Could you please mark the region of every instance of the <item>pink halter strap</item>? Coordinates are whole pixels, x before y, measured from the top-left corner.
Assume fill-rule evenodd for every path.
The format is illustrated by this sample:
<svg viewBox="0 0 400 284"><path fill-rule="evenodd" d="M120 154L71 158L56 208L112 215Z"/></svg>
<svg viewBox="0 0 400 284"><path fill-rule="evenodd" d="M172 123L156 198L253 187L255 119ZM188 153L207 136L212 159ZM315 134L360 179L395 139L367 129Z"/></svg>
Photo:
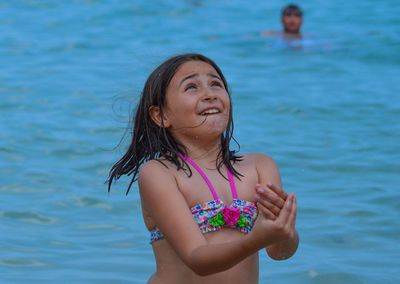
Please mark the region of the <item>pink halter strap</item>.
<svg viewBox="0 0 400 284"><path fill-rule="evenodd" d="M219 198L213 187L211 183L205 174L197 164L188 157L180 153L178 153L183 159L191 164L199 173L203 178L209 187L211 192L212 192L213 197L215 200L219 199ZM236 199L237 199L237 194L233 177L232 173L230 172L228 168L227 167L227 172L229 180L233 198Z"/></svg>

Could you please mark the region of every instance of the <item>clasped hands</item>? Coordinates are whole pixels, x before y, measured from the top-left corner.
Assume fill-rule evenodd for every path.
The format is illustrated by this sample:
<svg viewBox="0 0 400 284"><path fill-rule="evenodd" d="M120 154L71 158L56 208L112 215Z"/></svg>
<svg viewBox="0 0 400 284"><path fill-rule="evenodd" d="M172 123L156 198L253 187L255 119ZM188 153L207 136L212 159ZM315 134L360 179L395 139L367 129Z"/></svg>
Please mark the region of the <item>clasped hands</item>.
<svg viewBox="0 0 400 284"><path fill-rule="evenodd" d="M293 192L288 194L278 186L272 183L268 183L264 186L258 183L255 187L256 191L256 202L258 209L261 226L268 232L269 237L277 241L283 241L294 237L297 209L296 195Z"/></svg>

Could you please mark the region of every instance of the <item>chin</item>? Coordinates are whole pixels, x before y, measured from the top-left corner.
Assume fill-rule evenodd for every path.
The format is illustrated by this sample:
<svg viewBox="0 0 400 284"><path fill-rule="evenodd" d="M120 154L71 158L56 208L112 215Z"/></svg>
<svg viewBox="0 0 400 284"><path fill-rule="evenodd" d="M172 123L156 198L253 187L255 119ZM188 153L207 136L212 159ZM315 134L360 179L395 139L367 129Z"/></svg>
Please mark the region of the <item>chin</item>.
<svg viewBox="0 0 400 284"><path fill-rule="evenodd" d="M218 119L207 119L205 123L206 128L212 132L223 133L227 127L227 121Z"/></svg>

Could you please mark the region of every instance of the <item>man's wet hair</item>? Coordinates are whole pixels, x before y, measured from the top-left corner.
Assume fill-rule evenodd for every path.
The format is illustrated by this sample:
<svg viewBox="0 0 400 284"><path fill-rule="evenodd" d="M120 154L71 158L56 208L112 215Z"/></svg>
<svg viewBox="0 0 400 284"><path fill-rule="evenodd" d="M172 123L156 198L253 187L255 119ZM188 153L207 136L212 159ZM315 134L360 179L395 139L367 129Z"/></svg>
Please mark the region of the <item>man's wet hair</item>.
<svg viewBox="0 0 400 284"><path fill-rule="evenodd" d="M302 11L297 5L293 4L290 4L283 8L282 13L282 17L292 15L290 14L295 14L297 16L302 17L303 14Z"/></svg>

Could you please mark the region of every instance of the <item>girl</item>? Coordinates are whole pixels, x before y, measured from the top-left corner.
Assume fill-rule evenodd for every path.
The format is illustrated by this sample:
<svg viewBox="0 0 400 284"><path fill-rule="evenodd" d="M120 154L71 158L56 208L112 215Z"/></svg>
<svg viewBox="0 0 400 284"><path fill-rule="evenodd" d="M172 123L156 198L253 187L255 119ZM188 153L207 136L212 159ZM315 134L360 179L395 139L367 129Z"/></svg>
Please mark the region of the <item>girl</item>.
<svg viewBox="0 0 400 284"><path fill-rule="evenodd" d="M270 257L277 260L286 259L294 254L298 246L299 236L295 229L296 213L296 199L294 193L288 194L282 190L279 171L273 159L263 154L247 154L239 155L229 149L233 130L232 107L227 83L219 67L211 59L199 54L184 54L170 58L153 71L146 82L136 112L134 123L132 142L127 152L111 169L108 184L108 191L114 181L124 174L133 176L127 192L134 181L138 180L144 221L151 234L150 238L158 270L153 274L148 283L258 283L259 264L258 251L264 247Z"/></svg>

